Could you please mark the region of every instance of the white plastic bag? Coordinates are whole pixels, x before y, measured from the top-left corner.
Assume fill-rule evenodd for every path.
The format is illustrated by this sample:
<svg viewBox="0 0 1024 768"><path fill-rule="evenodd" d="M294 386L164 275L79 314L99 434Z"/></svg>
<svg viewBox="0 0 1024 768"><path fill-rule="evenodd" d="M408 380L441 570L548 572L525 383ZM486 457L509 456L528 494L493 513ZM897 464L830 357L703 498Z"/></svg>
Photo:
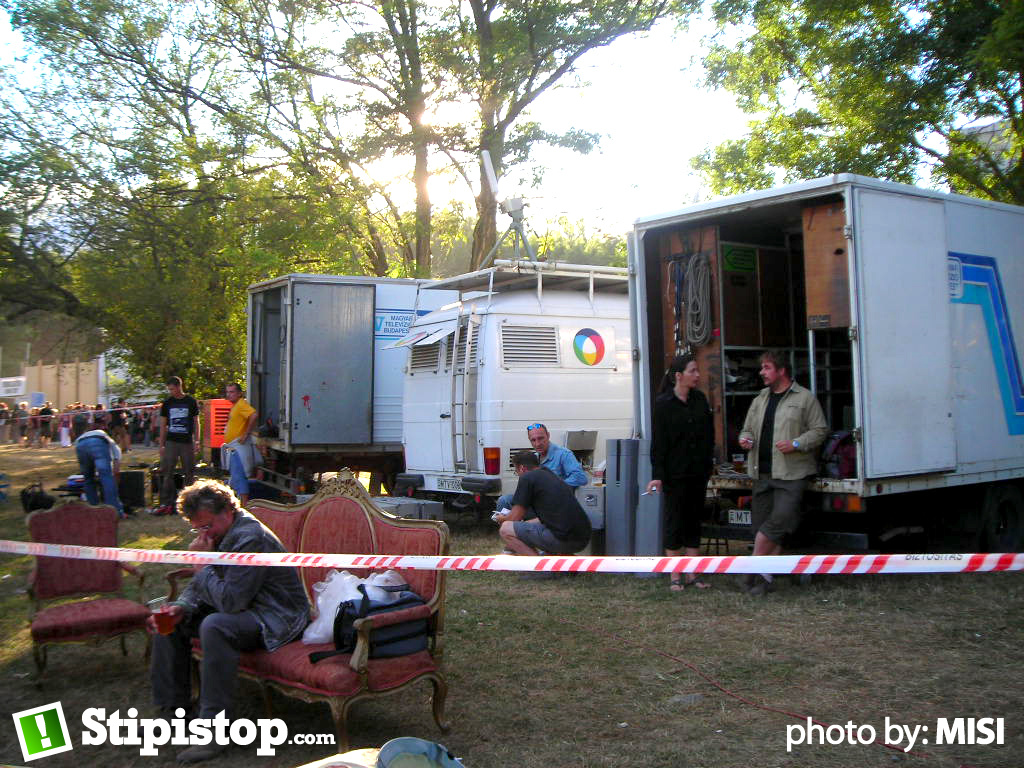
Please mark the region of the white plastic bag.
<svg viewBox="0 0 1024 768"><path fill-rule="evenodd" d="M382 572L375 572L363 580L368 598L374 602L388 604L398 599L401 591L409 588L404 578L397 572L393 570Z"/></svg>
<svg viewBox="0 0 1024 768"><path fill-rule="evenodd" d="M344 601L361 598L361 594L357 587L363 581L347 571L330 570L325 580L313 585L314 596L315 619L307 626L302 638L304 644L317 644L333 641L333 628L338 605Z"/></svg>

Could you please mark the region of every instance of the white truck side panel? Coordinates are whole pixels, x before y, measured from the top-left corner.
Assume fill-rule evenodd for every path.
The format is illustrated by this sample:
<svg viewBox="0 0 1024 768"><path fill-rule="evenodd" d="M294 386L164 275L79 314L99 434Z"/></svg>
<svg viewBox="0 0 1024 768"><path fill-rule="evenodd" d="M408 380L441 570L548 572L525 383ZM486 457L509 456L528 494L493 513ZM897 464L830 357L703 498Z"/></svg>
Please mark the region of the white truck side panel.
<svg viewBox="0 0 1024 768"><path fill-rule="evenodd" d="M912 474L954 469L957 461L952 406L952 372L946 255L946 233L943 201L857 189L855 195L855 247L859 296L859 328L866 472L868 478Z"/></svg>
<svg viewBox="0 0 1024 768"><path fill-rule="evenodd" d="M1024 461L1024 396L1020 363L1024 356L1022 337L1024 325L1024 213L951 201L947 204L949 292L953 330L953 347L955 386L955 412L959 462L963 471L985 471L1019 467Z"/></svg>

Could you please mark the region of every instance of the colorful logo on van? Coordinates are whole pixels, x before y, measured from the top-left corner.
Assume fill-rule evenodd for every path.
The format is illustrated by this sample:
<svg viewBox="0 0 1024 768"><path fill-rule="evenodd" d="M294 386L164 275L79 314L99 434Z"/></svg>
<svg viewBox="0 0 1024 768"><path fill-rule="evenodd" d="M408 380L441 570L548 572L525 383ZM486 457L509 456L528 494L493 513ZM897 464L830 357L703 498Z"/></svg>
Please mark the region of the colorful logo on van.
<svg viewBox="0 0 1024 768"><path fill-rule="evenodd" d="M605 351L605 344L603 339L597 331L589 328L579 330L574 338L573 347L576 357L584 364L590 366L596 365L603 359Z"/></svg>

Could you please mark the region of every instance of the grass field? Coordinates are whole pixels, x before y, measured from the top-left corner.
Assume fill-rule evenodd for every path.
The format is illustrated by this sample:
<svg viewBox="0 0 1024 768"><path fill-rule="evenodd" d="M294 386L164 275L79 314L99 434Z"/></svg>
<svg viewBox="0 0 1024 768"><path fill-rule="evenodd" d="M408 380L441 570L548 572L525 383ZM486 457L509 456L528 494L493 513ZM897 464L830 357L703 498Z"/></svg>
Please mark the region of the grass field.
<svg viewBox="0 0 1024 768"><path fill-rule="evenodd" d="M471 768L710 768L911 766L1013 768L1023 765L1024 574L826 577L801 588L784 580L777 592L760 601L746 597L730 579L717 577L712 590L669 593L666 581L590 574L546 582L520 582L512 574L467 572L449 575L446 647L451 733L438 734L429 713L427 682L399 695L356 706L349 726L354 747L378 746L402 734L442 741ZM24 764L9 713L61 700L76 747L37 763L46 766L173 764L174 748L163 748L157 757L140 757L137 746L81 746L81 712L89 706L152 715L141 640L129 640L129 657L122 657L117 645L54 648L42 689L35 687L24 586L31 559L0 555L0 763ZM69 449L29 450L0 446L0 465L15 493L0 508L0 538L27 538L16 491L38 475L51 488L77 469ZM786 746L787 727L809 716L824 724L870 725L884 738L884 721L928 728L912 755L875 745ZM937 718L1004 717L1005 742L1002 746L934 745ZM120 536L126 546L180 548L188 541L181 520L143 517L123 522ZM294 766L333 754L332 747L286 745L273 757L256 757L254 748L233 748L212 764L232 768ZM285 719L292 733L331 733L328 708L274 696L275 716ZM465 554L499 551L492 528L453 525L454 551ZM241 714L254 719L263 716L257 688L241 684ZM144 597L162 594L161 567L149 567ZM126 464L154 457L150 451L129 453Z"/></svg>

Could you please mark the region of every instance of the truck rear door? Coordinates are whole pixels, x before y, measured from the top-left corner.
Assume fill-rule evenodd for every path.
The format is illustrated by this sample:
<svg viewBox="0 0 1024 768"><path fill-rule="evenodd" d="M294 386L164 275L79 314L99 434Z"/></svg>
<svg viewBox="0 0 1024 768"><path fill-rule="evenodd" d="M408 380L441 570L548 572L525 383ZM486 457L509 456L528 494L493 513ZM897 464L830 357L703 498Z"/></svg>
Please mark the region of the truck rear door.
<svg viewBox="0 0 1024 768"><path fill-rule="evenodd" d="M947 253L944 205L941 201L862 188L854 189L856 274L859 303L857 316L860 377L859 402L862 416L866 478L927 473L954 469L957 459L953 418L951 324L947 274Z"/></svg>
<svg viewBox="0 0 1024 768"><path fill-rule="evenodd" d="M368 444L372 442L373 350L375 290L373 285L295 282L292 287L291 305L292 363L290 370L289 409L290 441L292 445L325 444Z"/></svg>

